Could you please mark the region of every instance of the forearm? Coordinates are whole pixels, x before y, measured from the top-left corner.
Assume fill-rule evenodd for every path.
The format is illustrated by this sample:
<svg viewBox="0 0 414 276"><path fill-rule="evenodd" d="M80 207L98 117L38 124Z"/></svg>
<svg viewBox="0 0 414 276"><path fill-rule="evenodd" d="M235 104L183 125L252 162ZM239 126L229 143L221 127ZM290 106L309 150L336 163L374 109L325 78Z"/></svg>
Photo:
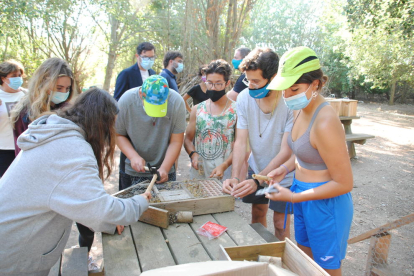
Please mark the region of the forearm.
<svg viewBox="0 0 414 276"><path fill-rule="evenodd" d="M188 154L189 154L193 151L195 151L195 147L193 143L192 139L190 139L189 135L186 135L185 139L184 140L184 147L187 153Z"/></svg>
<svg viewBox="0 0 414 276"><path fill-rule="evenodd" d="M247 144L247 141L238 141L236 140L233 151L232 152L232 177L234 177L238 178L240 174L240 171L245 160Z"/></svg>
<svg viewBox="0 0 414 276"><path fill-rule="evenodd" d="M133 146L129 139L124 136L120 135L117 135L117 137L116 141L117 145L120 149L126 156L129 160L132 160L133 158L140 157L140 156Z"/></svg>
<svg viewBox="0 0 414 276"><path fill-rule="evenodd" d="M175 141L172 142L171 141L167 149L165 157L160 167L161 168L165 170L167 172L169 172L171 168L177 159L180 153L181 148L182 144L182 140L181 142Z"/></svg>
<svg viewBox="0 0 414 276"><path fill-rule="evenodd" d="M332 180L316 188L310 189L293 195L293 201L294 203L312 200L317 200L331 198L339 196L347 193L352 190L352 183L346 184L342 184Z"/></svg>
<svg viewBox="0 0 414 276"><path fill-rule="evenodd" d="M191 109L187 101L185 99L185 104L186 110L190 113L191 113Z"/></svg>

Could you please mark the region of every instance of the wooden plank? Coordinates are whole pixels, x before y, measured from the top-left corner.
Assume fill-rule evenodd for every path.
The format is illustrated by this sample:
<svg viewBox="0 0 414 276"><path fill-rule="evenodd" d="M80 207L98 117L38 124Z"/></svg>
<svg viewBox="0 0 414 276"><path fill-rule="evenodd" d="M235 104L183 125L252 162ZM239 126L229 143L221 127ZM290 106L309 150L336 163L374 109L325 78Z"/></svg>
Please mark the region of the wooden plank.
<svg viewBox="0 0 414 276"><path fill-rule="evenodd" d="M61 270L61 276L88 276L88 251L86 247L81 247L79 248L73 248L65 249L62 255Z"/></svg>
<svg viewBox="0 0 414 276"><path fill-rule="evenodd" d="M387 264L389 246L391 241L391 235L387 232L376 235L372 236L371 235L370 244L370 245L368 253L366 266L365 275L370 276L372 275L372 270L375 264Z"/></svg>
<svg viewBox="0 0 414 276"><path fill-rule="evenodd" d="M233 247L237 245L235 243L226 232L219 237L215 239L211 240L204 236L198 235L198 237L209 254L213 260L220 260L220 245L227 247ZM193 221L190 225L194 232L195 232L205 223L209 221L216 223L218 223L213 217L213 216L211 214L198 216L193 217Z"/></svg>
<svg viewBox="0 0 414 276"><path fill-rule="evenodd" d="M59 276L61 263L61 256L59 259L51 269L48 275L49 276Z"/></svg>
<svg viewBox="0 0 414 276"><path fill-rule="evenodd" d="M367 134L358 134L354 133L352 134L346 134L346 141L350 142L354 141L358 141L363 140L375 138L375 136Z"/></svg>
<svg viewBox="0 0 414 276"><path fill-rule="evenodd" d="M130 227L126 226L122 234L121 235L115 234L116 235L111 235L103 233L102 238L103 256L105 264L105 276L127 276L140 275L141 272L132 237Z"/></svg>
<svg viewBox="0 0 414 276"><path fill-rule="evenodd" d="M199 240L198 238L189 225L185 223L186 224L173 224L167 229L162 230L168 240L169 246L177 264L182 264L194 262L207 261L211 260L211 259Z"/></svg>
<svg viewBox="0 0 414 276"><path fill-rule="evenodd" d="M138 253L139 262L141 265L142 271L146 271L152 269L175 265L175 263L167 244L160 228L143 223L139 222L130 226L135 243L135 246Z"/></svg>
<svg viewBox="0 0 414 276"><path fill-rule="evenodd" d="M314 276L319 276L321 275L326 276L330 275L323 269L312 259L296 246L293 242L286 238L285 240L286 244L283 256L282 257L283 263L293 272L299 275Z"/></svg>
<svg viewBox="0 0 414 276"><path fill-rule="evenodd" d="M360 117L358 116L339 116L339 119L342 121L352 120L356 119L360 119Z"/></svg>
<svg viewBox="0 0 414 276"><path fill-rule="evenodd" d="M213 214L213 216L217 221L221 225L228 227L227 232L229 235L237 245L249 245L266 243L266 241L244 220L238 215L234 212L227 212L223 213Z"/></svg>
<svg viewBox="0 0 414 276"><path fill-rule="evenodd" d="M164 228L168 228L169 224L169 211L165 210L151 206L149 206L149 208L143 213L139 219L139 221L140 221L153 225Z"/></svg>
<svg viewBox="0 0 414 276"><path fill-rule="evenodd" d="M254 223L249 225L267 242L277 242L280 240L274 235L265 227L260 223Z"/></svg>
<svg viewBox="0 0 414 276"><path fill-rule="evenodd" d="M241 261L245 260L252 261L257 261L259 255L271 256L276 257L282 257L285 250L285 241L282 242L268 243L256 245L241 246L233 247L229 247L223 248L226 253L221 256L227 257L234 261Z"/></svg>
<svg viewBox="0 0 414 276"><path fill-rule="evenodd" d="M362 234L348 240L348 244L352 244L366 239L369 238L374 235L379 234L390 231L390 230L395 229L404 225L414 222L414 213L411 214L406 216L387 224L381 226L372 230L366 232Z"/></svg>
<svg viewBox="0 0 414 276"><path fill-rule="evenodd" d="M203 198L186 200L174 202L152 203L150 204L151 206L167 210L171 212L184 211L189 211L193 212L193 216L207 214L222 212L233 211L234 209L234 203L235 199L231 196L216 196L218 197Z"/></svg>

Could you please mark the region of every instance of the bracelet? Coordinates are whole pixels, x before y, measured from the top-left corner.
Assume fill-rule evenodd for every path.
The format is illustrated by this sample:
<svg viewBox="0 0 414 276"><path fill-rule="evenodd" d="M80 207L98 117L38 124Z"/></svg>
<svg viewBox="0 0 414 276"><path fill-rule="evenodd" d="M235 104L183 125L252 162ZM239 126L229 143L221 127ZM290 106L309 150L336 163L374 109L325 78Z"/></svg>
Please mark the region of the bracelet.
<svg viewBox="0 0 414 276"><path fill-rule="evenodd" d="M190 160L192 156L195 152L196 153L198 154L198 152L196 151L191 151L189 155Z"/></svg>
<svg viewBox="0 0 414 276"><path fill-rule="evenodd" d="M291 195L291 203L295 203L293 201L293 196L295 192L292 192Z"/></svg>
<svg viewBox="0 0 414 276"><path fill-rule="evenodd" d="M234 177L232 178L238 180L238 183L240 183L240 179L236 177Z"/></svg>
<svg viewBox="0 0 414 276"><path fill-rule="evenodd" d="M263 187L261 186L259 181L260 180L254 179L253 180L257 186L258 190L259 189Z"/></svg>
<svg viewBox="0 0 414 276"><path fill-rule="evenodd" d="M286 170L288 175L290 173L289 169L287 167L287 165L286 167L283 163L281 166L280 164L280 167L284 167Z"/></svg>

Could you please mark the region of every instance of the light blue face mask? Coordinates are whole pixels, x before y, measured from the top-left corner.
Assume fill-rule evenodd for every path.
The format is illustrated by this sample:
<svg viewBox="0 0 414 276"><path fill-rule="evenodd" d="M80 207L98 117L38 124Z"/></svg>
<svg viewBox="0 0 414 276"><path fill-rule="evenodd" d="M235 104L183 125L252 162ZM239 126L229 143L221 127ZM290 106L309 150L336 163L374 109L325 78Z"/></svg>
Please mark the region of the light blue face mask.
<svg viewBox="0 0 414 276"><path fill-rule="evenodd" d="M307 107L313 98L316 97L317 93L318 92L313 92L311 97L308 99L306 95L306 93L309 89L312 86L310 85L307 90L297 95L287 98L285 98L285 91L282 93L285 103L289 109L294 110L299 110Z"/></svg>
<svg viewBox="0 0 414 276"><path fill-rule="evenodd" d="M141 58L141 62L140 64L143 69L147 70L151 69L154 63L154 61L148 58Z"/></svg>
<svg viewBox="0 0 414 276"><path fill-rule="evenodd" d="M12 77L14 78L9 78L10 83L6 83L9 87L15 90L18 90L19 86L20 88L23 83L23 81L22 77Z"/></svg>
<svg viewBox="0 0 414 276"><path fill-rule="evenodd" d="M255 89L250 89L249 87L249 95L254 98L257 99L261 99L265 97L269 94L270 90L266 89L269 83L269 81L266 85L261 88Z"/></svg>
<svg viewBox="0 0 414 276"><path fill-rule="evenodd" d="M54 104L59 104L66 101L68 98L70 94L69 90L68 92L64 93L60 92L50 92L53 93L53 96L51 100Z"/></svg>
<svg viewBox="0 0 414 276"><path fill-rule="evenodd" d="M178 63L177 61L177 67L175 69L178 73L182 72L184 68L184 64L182 63Z"/></svg>
<svg viewBox="0 0 414 276"><path fill-rule="evenodd" d="M235 69L238 69L242 61L242 59L238 60L236 59L232 59L232 63Z"/></svg>

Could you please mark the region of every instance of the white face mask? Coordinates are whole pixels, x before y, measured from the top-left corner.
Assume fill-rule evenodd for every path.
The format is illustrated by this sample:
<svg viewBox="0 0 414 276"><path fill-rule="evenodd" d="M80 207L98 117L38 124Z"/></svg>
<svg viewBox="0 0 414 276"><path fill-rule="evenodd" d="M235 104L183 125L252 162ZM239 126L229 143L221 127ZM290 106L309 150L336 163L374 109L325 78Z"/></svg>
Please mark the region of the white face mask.
<svg viewBox="0 0 414 276"><path fill-rule="evenodd" d="M59 104L66 101L68 98L70 93L69 91L65 93L61 92L52 92L54 91L50 92L53 94L51 101L55 104Z"/></svg>
<svg viewBox="0 0 414 276"><path fill-rule="evenodd" d="M309 105L310 101L317 96L317 92L316 91L312 92L312 96L308 99L307 100L306 92L310 89L311 85L310 85L307 90L297 95L287 98L285 98L285 93L284 89L282 93L285 103L289 109L294 110L299 110L305 108Z"/></svg>

